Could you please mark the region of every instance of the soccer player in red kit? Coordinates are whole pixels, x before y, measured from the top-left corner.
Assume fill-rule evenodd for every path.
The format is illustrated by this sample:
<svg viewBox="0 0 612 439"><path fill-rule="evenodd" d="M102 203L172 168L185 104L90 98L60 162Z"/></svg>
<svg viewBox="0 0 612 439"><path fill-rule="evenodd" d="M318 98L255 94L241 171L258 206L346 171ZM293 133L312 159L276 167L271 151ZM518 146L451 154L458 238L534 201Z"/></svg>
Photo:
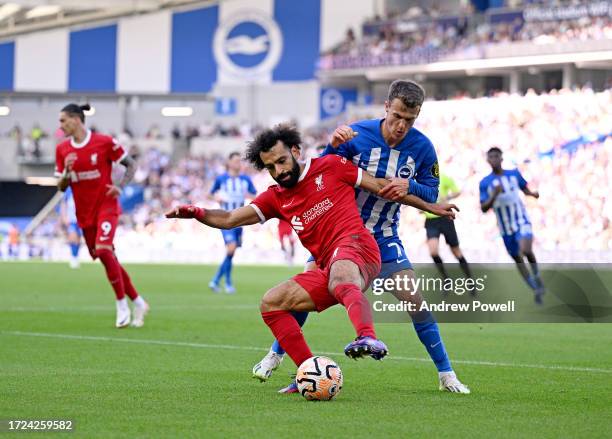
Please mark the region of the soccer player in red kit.
<svg viewBox="0 0 612 439"><path fill-rule="evenodd" d="M356 332L357 338L345 347L345 355L354 358L369 356L380 361L387 353L387 347L376 336L369 304L363 292L380 270L380 256L377 244L363 224L354 199L354 186L377 193L387 184L387 180L373 178L344 158L333 155L311 159L304 163L298 163L301 139L297 130L285 125L262 131L248 146L247 159L258 169L266 168L277 183L256 197L251 204L231 211L209 210L190 205L177 207L165 215L170 218L194 218L209 226L224 229L263 222L276 217L290 223L304 246L311 252L318 266L317 270L301 273L269 290L263 297L260 308L263 319L296 366L313 356L291 311L320 311L339 303L346 307L348 316ZM434 205L407 194L401 201L425 210L438 212L443 216L453 217L453 205Z"/></svg>
<svg viewBox="0 0 612 439"><path fill-rule="evenodd" d="M124 186L133 178L136 168L135 162L113 138L93 132L85 127L85 111L91 109L89 105L68 104L60 111L60 126L68 138L57 146L55 175L59 178L58 187L63 192L70 186L74 196L78 224L82 231L92 259L99 258L105 268L107 276L116 296L116 328L123 328L131 324L136 327L143 326L145 316L149 309L148 305L135 289L127 272L120 264L114 252L113 241L120 212L118 198ZM113 162L118 162L127 168L125 174L117 185L112 183L111 174ZM126 295L133 301L134 307L133 319L127 302Z"/></svg>

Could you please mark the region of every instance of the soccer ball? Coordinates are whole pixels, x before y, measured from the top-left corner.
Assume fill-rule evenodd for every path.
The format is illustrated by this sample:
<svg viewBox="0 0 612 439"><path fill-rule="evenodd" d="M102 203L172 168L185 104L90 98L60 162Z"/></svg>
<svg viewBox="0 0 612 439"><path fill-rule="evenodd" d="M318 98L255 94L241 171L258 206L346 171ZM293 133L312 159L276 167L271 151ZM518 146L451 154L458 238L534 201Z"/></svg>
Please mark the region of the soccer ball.
<svg viewBox="0 0 612 439"><path fill-rule="evenodd" d="M308 359L299 366L296 377L296 381L300 394L308 400L330 400L336 396L342 388L343 382L343 375L338 365L331 358L320 356L316 356Z"/></svg>

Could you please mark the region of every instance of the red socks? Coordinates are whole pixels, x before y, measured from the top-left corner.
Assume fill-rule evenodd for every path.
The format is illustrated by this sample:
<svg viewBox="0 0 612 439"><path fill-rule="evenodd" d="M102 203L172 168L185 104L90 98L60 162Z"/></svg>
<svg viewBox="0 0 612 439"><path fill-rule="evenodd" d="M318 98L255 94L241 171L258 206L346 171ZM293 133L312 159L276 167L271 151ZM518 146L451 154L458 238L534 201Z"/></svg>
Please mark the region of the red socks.
<svg viewBox="0 0 612 439"><path fill-rule="evenodd" d="M122 268L113 252L108 249L101 249L96 251L96 255L98 256L105 268L108 279L115 292L116 298L118 300L125 298L124 280L123 282Z"/></svg>
<svg viewBox="0 0 612 439"><path fill-rule="evenodd" d="M293 315L288 311L279 310L279 311L262 312L262 316L264 321L268 326L279 343L298 367L306 360L313 356L311 351L306 342L300 327Z"/></svg>
<svg viewBox="0 0 612 439"><path fill-rule="evenodd" d="M334 290L333 294L336 299L340 303L347 309L347 313L353 325L358 336L367 336L376 338L376 336L373 324L373 320L369 302L357 285L349 283L338 284Z"/></svg>
<svg viewBox="0 0 612 439"><path fill-rule="evenodd" d="M139 296L136 290L131 281L131 279L125 269L120 264L125 292L132 301L133 301Z"/></svg>

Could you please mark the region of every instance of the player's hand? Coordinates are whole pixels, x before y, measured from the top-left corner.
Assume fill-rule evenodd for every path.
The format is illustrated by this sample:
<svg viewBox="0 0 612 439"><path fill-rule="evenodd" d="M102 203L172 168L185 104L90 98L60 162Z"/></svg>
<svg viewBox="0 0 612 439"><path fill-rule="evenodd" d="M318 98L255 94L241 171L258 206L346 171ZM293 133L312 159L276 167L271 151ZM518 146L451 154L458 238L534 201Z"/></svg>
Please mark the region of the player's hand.
<svg viewBox="0 0 612 439"><path fill-rule="evenodd" d="M74 153L69 153L65 158L64 165L66 169L70 172L72 171L72 168L77 158L77 154L73 152Z"/></svg>
<svg viewBox="0 0 612 439"><path fill-rule="evenodd" d="M459 209L455 204L449 203L431 203L429 212L441 217L445 217L454 220L455 218L455 209L458 213Z"/></svg>
<svg viewBox="0 0 612 439"><path fill-rule="evenodd" d="M531 196L535 198L536 199L538 199L540 196L539 192L537 190L535 191L531 191Z"/></svg>
<svg viewBox="0 0 612 439"><path fill-rule="evenodd" d="M201 220L204 218L206 211L205 209L192 205L180 205L167 212L164 217L168 218L193 219Z"/></svg>
<svg viewBox="0 0 612 439"><path fill-rule="evenodd" d="M106 195L107 197L111 197L116 198L116 197L121 196L120 195L122 191L118 186L112 185L107 184L106 186L108 190L107 189Z"/></svg>
<svg viewBox="0 0 612 439"><path fill-rule="evenodd" d="M330 142L331 146L335 148L351 140L359 134L350 127L346 125L342 125L337 128L332 134Z"/></svg>
<svg viewBox="0 0 612 439"><path fill-rule="evenodd" d="M399 201L403 197L408 194L409 180L400 178L392 178L388 184L384 188L380 190L378 194L380 197L394 201Z"/></svg>

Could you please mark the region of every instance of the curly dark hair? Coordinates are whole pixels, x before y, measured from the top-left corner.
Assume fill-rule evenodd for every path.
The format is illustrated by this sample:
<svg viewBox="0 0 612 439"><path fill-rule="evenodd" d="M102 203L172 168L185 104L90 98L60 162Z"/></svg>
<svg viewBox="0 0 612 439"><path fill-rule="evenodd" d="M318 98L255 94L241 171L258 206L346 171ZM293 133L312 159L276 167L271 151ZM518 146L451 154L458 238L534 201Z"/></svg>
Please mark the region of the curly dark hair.
<svg viewBox="0 0 612 439"><path fill-rule="evenodd" d="M264 169L264 164L259 153L267 152L280 141L284 144L285 148L289 149L294 146L299 148L302 142L300 134L297 128L289 124L279 124L273 128L264 130L257 135L254 140L248 143L245 157L256 169L260 170Z"/></svg>

